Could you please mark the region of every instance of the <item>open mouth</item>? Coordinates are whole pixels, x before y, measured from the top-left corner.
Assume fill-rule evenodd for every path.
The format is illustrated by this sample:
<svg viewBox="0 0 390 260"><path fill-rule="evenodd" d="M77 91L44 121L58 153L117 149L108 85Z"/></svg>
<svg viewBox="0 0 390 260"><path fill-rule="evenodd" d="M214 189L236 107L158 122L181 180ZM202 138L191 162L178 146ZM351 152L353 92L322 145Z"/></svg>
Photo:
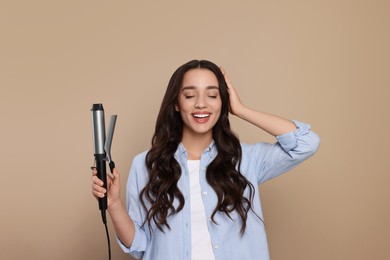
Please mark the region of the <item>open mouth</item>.
<svg viewBox="0 0 390 260"><path fill-rule="evenodd" d="M204 113L200 114L192 114L193 117L201 119L206 118L207 118L211 115L208 113Z"/></svg>

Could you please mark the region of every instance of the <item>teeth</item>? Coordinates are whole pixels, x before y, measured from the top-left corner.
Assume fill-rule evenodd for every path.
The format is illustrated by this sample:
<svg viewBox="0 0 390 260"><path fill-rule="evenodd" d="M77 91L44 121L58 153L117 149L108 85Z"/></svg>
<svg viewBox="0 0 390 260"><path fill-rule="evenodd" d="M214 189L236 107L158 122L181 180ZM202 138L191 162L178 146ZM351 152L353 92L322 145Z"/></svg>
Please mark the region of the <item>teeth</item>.
<svg viewBox="0 0 390 260"><path fill-rule="evenodd" d="M209 114L194 114L193 116L197 118L205 118L209 116Z"/></svg>

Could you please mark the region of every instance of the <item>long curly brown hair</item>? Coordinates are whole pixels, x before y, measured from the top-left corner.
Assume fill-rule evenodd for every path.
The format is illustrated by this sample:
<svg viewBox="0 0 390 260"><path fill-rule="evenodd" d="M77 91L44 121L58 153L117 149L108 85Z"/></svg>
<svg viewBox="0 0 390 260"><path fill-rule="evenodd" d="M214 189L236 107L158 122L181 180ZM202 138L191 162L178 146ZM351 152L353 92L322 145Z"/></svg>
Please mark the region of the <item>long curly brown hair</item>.
<svg viewBox="0 0 390 260"><path fill-rule="evenodd" d="M212 132L213 138L218 152L216 157L209 165L206 172L206 180L216 193L218 200L211 217L212 221L216 224L214 217L217 212L223 212L230 218L233 211L237 212L242 221L241 234L245 232L248 211L252 209L252 204L254 193L254 187L240 172L242 152L239 140L230 128L229 116L229 95L224 77L219 67L210 61L202 60L193 60L178 68L171 77L163 99L157 119L151 147L146 156L145 161L149 177L148 182L139 195L141 203L147 214L144 223L148 223L150 231L152 220L162 232L164 227L170 228L167 220L169 216L182 210L185 203L184 196L177 186L178 181L181 176L181 168L174 156L182 137L183 123L180 113L175 110L184 75L189 70L199 68L211 70L215 75L219 84L219 90L222 103L221 114ZM248 197L244 197L244 192L248 188ZM174 207L175 198L178 202L178 207ZM150 204L148 208L146 202Z"/></svg>

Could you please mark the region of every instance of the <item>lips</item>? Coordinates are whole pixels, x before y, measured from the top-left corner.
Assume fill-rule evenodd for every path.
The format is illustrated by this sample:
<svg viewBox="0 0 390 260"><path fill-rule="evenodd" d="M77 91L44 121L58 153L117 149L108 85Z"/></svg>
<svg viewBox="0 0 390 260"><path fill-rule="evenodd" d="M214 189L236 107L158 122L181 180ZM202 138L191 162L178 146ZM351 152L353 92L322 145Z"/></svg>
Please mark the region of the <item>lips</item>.
<svg viewBox="0 0 390 260"><path fill-rule="evenodd" d="M201 113L192 113L192 115L194 119L197 123L205 123L209 120L211 113L203 112L199 112Z"/></svg>

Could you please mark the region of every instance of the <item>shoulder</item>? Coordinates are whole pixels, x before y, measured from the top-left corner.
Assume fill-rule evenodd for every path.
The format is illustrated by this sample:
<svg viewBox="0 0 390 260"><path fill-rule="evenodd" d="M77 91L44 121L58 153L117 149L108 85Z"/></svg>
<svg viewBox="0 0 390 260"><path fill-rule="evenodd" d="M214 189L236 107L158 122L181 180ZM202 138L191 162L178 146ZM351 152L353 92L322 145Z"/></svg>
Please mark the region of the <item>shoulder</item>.
<svg viewBox="0 0 390 260"><path fill-rule="evenodd" d="M128 185L136 185L137 187L142 186L146 183L148 175L146 166L145 161L146 156L148 151L143 151L145 152L140 153L133 158L132 164L130 169L128 181ZM135 186L131 188L135 189Z"/></svg>
<svg viewBox="0 0 390 260"><path fill-rule="evenodd" d="M146 171L146 163L145 161L148 151L149 150L145 151L136 155L133 159L131 167L130 172L142 172Z"/></svg>
<svg viewBox="0 0 390 260"><path fill-rule="evenodd" d="M138 164L145 163L145 159L148 152L148 150L144 151L136 155L133 159L133 164Z"/></svg>

